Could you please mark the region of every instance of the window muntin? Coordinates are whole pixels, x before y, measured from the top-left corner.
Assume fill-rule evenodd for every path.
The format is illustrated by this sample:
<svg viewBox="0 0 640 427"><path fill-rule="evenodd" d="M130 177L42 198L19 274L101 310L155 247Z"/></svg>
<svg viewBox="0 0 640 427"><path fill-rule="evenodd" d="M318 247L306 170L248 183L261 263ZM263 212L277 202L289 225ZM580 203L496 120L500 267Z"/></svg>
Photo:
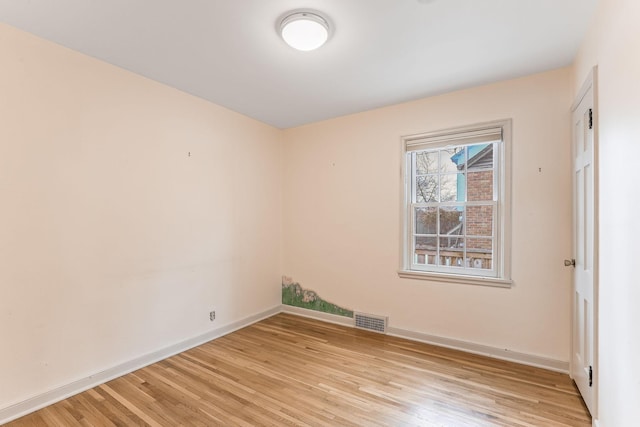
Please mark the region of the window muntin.
<svg viewBox="0 0 640 427"><path fill-rule="evenodd" d="M505 147L504 128L509 126L511 122L500 122L491 126L465 129L403 138L403 148L405 155L405 220L403 244L403 264L401 273L416 272L471 276L509 280L505 252L505 226L508 209L505 180Z"/></svg>

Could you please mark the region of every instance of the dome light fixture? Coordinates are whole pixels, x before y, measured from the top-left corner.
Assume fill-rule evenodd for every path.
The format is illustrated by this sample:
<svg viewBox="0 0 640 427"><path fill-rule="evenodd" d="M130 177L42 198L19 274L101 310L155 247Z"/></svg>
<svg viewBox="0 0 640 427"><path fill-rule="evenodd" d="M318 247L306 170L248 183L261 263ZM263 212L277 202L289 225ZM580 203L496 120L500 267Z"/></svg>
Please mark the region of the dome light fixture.
<svg viewBox="0 0 640 427"><path fill-rule="evenodd" d="M289 13L283 18L280 24L280 32L281 36L286 43L293 48L302 51L309 51L314 50L322 46L327 40L329 36L329 25L327 20L316 12L306 11L298 11Z"/></svg>

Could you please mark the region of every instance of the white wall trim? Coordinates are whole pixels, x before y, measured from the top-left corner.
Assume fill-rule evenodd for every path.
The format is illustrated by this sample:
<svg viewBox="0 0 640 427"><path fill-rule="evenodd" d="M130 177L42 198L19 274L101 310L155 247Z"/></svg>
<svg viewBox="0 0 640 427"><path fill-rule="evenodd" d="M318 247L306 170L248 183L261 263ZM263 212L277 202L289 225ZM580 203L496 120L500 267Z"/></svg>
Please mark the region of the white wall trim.
<svg viewBox="0 0 640 427"><path fill-rule="evenodd" d="M594 418L592 421L592 426L595 427L599 427L600 425L599 421L598 420Z"/></svg>
<svg viewBox="0 0 640 427"><path fill-rule="evenodd" d="M509 350L466 341L442 337L393 327L388 327L388 335L394 336L420 342L462 351L469 353L487 356L498 359L522 364L568 374L569 372L569 362L526 353L523 353Z"/></svg>
<svg viewBox="0 0 640 427"><path fill-rule="evenodd" d="M55 403L114 379L187 350L223 336L277 314L282 311L280 305L244 318L195 337L190 338L156 351L147 354L62 386L34 396L28 399L0 409L0 425L7 423L37 410Z"/></svg>
<svg viewBox="0 0 640 427"><path fill-rule="evenodd" d="M469 353L487 356L498 359L519 363L525 365L537 367L568 374L569 372L569 362L526 353L517 352L475 343L432 335L403 329L394 327L388 327L387 334L389 335L438 346L463 351ZM349 318L286 305L282 305L282 312L353 327L353 320Z"/></svg>

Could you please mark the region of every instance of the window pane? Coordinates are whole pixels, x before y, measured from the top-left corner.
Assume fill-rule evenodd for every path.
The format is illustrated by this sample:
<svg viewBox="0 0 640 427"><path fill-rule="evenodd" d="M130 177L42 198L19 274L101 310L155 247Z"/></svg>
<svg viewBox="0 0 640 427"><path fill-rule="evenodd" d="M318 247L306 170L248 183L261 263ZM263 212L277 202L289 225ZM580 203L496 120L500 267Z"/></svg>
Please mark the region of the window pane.
<svg viewBox="0 0 640 427"><path fill-rule="evenodd" d="M467 201L493 201L494 197L493 178L493 170L481 170L483 171L469 172L467 175Z"/></svg>
<svg viewBox="0 0 640 427"><path fill-rule="evenodd" d="M435 237L419 236L415 236L415 249L418 250L418 249L423 250L430 250L434 251L436 250L436 246L437 238Z"/></svg>
<svg viewBox="0 0 640 427"><path fill-rule="evenodd" d="M440 250L439 265L446 266L463 267L464 251L463 253L464 243L464 238L457 236L453 236L449 237L440 237Z"/></svg>
<svg viewBox="0 0 640 427"><path fill-rule="evenodd" d="M416 193L415 197L416 203L420 203L437 202L437 175L427 175L425 176L420 176L416 177Z"/></svg>
<svg viewBox="0 0 640 427"><path fill-rule="evenodd" d="M433 207L434 208L415 208L415 234L437 234L437 208ZM435 247L435 241L434 244Z"/></svg>
<svg viewBox="0 0 640 427"><path fill-rule="evenodd" d="M465 179L464 174L460 173L455 174L449 174L441 175L440 180L440 202L459 201L464 201L465 193Z"/></svg>
<svg viewBox="0 0 640 427"><path fill-rule="evenodd" d="M494 144L489 144L485 143L483 144L479 144L471 145L467 147L467 151L468 161L467 168L469 171L483 169L493 169L493 150Z"/></svg>
<svg viewBox="0 0 640 427"><path fill-rule="evenodd" d="M442 235L450 235L455 236L464 234L464 208L460 206L448 207L439 207L440 233Z"/></svg>
<svg viewBox="0 0 640 427"><path fill-rule="evenodd" d="M458 165L460 157L464 158L464 147L454 147L440 150L440 173L457 172L459 169Z"/></svg>
<svg viewBox="0 0 640 427"><path fill-rule="evenodd" d="M493 218L494 208L491 204L486 206L467 206L466 211L466 218L465 216L467 231L467 235L474 236L493 236Z"/></svg>
<svg viewBox="0 0 640 427"><path fill-rule="evenodd" d="M435 265L436 261L436 246L437 238L435 237L416 236L414 246L414 263L418 264L429 265Z"/></svg>
<svg viewBox="0 0 640 427"><path fill-rule="evenodd" d="M452 235L445 237L440 237L440 251L455 250L455 251L459 250L461 251L464 247L464 237L459 235Z"/></svg>
<svg viewBox="0 0 640 427"><path fill-rule="evenodd" d="M467 238L467 258L464 262L468 268L481 269L487 269L489 270L493 268L493 262L492 239L479 239Z"/></svg>
<svg viewBox="0 0 640 427"><path fill-rule="evenodd" d="M419 152L415 154L416 158L416 175L423 175L433 173L437 173L438 163L438 152L437 151L433 152Z"/></svg>

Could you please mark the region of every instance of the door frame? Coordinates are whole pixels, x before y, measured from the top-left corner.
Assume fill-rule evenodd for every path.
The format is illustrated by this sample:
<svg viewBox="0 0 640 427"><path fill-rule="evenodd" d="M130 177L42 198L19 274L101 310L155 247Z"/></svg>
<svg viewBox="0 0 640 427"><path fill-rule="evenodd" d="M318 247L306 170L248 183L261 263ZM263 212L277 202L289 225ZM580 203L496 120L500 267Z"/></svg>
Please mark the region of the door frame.
<svg viewBox="0 0 640 427"><path fill-rule="evenodd" d="M576 97L571 107L571 139L572 203L572 252L575 252L575 227L573 223L576 217L575 207L575 182L574 165L575 153L573 152L574 138L573 114L590 89L592 90L593 98L592 114L593 128L593 201L594 205L593 232L593 348L593 404L591 416L595 424L598 417L599 387L599 279L599 133L598 84L598 67L594 66L590 71ZM570 343L571 353L569 374L571 375L573 371L574 342L573 338L575 315L574 293L575 295L574 280L572 276L571 291L571 328ZM571 256L575 258L575 253Z"/></svg>

